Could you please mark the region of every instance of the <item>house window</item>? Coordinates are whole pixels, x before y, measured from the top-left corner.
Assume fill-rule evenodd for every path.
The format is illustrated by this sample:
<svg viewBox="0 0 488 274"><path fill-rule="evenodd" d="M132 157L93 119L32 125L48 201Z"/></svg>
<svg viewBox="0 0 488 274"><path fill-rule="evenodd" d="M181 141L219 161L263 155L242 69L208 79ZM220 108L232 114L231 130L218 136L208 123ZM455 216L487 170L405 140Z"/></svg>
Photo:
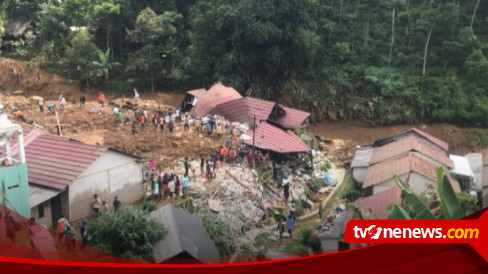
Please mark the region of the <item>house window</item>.
<svg viewBox="0 0 488 274"><path fill-rule="evenodd" d="M44 217L44 204L39 204L38 207L38 217L39 219Z"/></svg>

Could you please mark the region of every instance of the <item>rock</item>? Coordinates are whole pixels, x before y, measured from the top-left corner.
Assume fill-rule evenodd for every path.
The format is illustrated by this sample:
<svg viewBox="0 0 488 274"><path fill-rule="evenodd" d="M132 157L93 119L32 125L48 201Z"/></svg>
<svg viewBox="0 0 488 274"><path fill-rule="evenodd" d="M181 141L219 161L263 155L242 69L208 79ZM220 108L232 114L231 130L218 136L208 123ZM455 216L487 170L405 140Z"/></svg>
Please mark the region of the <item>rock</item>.
<svg viewBox="0 0 488 274"><path fill-rule="evenodd" d="M268 237L267 240L270 241L274 242L278 241L278 237L272 235Z"/></svg>
<svg viewBox="0 0 488 274"><path fill-rule="evenodd" d="M221 205L221 201L219 200L208 200L208 202L210 210L211 210L218 213L219 212L223 211L226 209Z"/></svg>

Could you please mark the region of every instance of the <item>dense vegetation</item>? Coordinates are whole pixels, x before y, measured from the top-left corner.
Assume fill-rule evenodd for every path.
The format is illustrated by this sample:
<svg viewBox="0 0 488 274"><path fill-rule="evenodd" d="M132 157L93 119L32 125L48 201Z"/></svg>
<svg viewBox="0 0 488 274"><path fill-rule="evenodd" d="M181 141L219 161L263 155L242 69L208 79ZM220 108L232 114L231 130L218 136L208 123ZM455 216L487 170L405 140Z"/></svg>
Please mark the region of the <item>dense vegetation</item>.
<svg viewBox="0 0 488 274"><path fill-rule="evenodd" d="M363 0L166 0L4 0L2 7L4 20L33 20L34 29L6 53L30 60L33 66L41 66L80 81L83 86L102 86L113 90L127 92L134 86L147 91L160 89L183 90L205 86L220 81L250 95L277 100L288 100L298 107L312 111L316 119L339 119L358 118L378 124L426 121L448 121L465 125L487 125L488 95L485 84L488 73L488 1L472 0Z"/></svg>

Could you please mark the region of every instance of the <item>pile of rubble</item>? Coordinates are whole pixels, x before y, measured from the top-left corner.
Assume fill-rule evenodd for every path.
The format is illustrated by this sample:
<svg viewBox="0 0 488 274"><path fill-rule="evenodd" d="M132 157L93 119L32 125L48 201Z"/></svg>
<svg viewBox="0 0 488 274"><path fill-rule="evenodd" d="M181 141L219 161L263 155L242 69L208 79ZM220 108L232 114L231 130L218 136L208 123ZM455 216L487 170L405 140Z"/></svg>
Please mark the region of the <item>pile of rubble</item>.
<svg viewBox="0 0 488 274"><path fill-rule="evenodd" d="M266 184L260 182L255 171L248 168L223 164L216 172L216 178L210 183L200 176L193 177L189 189L193 205L199 208L202 214L216 218L224 222L230 230L230 240L235 249L242 250L255 250L255 237L276 227L276 222L269 210L280 211L287 215L291 206L283 200L283 192L277 189L273 182ZM305 190L311 178L304 170L298 170L290 183L290 201L300 201L304 207L303 216L315 213L318 208L318 201L325 202L328 195L334 189L335 185L326 186L325 180L323 189L314 194L318 199L313 201L308 198ZM319 180L322 173L320 169L321 163L327 160L324 153L317 152L314 158L317 169L313 172ZM332 167L328 172L328 176L336 182L341 182L344 175L344 170ZM173 170L179 174L184 172L183 165L181 161Z"/></svg>

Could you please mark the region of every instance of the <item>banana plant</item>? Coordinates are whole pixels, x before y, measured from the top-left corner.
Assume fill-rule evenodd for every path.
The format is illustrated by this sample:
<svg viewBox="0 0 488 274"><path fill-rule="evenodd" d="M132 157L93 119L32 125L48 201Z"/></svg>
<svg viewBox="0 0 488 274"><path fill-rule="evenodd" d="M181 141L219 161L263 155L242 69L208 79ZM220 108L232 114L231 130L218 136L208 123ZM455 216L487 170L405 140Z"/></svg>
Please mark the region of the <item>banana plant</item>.
<svg viewBox="0 0 488 274"><path fill-rule="evenodd" d="M94 66L95 65L98 79L99 78L104 80L101 81L105 81L109 79L109 72L113 67L117 66L121 66L121 64L117 62L111 62L110 59L110 48L108 48L105 53L104 53L100 51L99 54L99 61L93 61Z"/></svg>
<svg viewBox="0 0 488 274"><path fill-rule="evenodd" d="M409 186L397 176L394 176L395 182L402 189L404 205L407 205L410 210L408 211L399 205L394 205L389 208L390 212L389 219L437 219L430 209L420 198L417 194L413 193ZM460 219L472 213L471 211L464 211L452 187L450 179L444 172L445 171L441 168L436 169L437 181L437 193L441 203L442 215L442 219Z"/></svg>

